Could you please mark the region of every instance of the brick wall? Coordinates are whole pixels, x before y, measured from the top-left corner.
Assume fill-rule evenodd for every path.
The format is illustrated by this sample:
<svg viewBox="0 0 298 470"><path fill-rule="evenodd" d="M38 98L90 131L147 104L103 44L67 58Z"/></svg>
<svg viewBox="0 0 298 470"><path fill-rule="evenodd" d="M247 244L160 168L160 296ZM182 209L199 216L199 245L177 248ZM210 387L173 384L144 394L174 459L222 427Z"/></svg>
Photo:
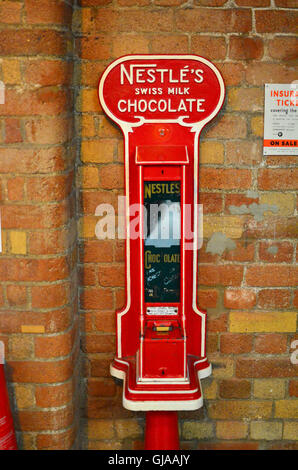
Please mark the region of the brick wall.
<svg viewBox="0 0 298 470"><path fill-rule="evenodd" d="M109 375L109 365L115 350L114 311L124 303L124 247L121 241L98 241L95 236L95 207L103 201L116 205L118 195L123 193L123 157L121 132L105 118L98 104L96 89L99 76L107 64L121 55L132 53L192 53L208 57L222 72L227 88L227 99L221 115L202 135L200 151L200 192L204 210L204 245L200 251L199 306L208 310L208 356L214 367L212 377L203 381L205 405L200 411L180 413L181 436L184 448L252 448L295 448L297 436L297 367L290 363L291 343L296 337L297 282L296 251L297 157L262 156L264 83L289 83L297 79L297 13L291 0L212 0L191 1L167 0L80 0L73 10L72 35L70 30L71 2L41 0L37 10L33 1L3 1L0 5L0 29L1 79L7 86L7 104L1 110L0 161L4 253L0 255L0 335L6 344L15 414L21 443L26 448L72 447L77 428L72 406L76 404L77 344L76 295L80 298L82 381L81 446L92 449L138 449L143 438L144 414L126 411L122 406L122 387L115 384ZM217 231L226 235L228 249L216 255L210 242ZM76 175L78 232L78 259L75 250L76 240L74 174ZM75 87L74 114L72 107L72 75ZM75 140L71 131L73 115L75 119ZM75 64L73 75L71 66L73 56ZM77 147L77 166L73 165ZM76 272L79 277L79 289L76 284Z"/></svg>
<svg viewBox="0 0 298 470"><path fill-rule="evenodd" d="M5 342L7 368L19 446L26 449L68 448L73 445L78 427L75 408L78 368L78 330L76 270L76 240L74 170L75 149L73 127L71 1L26 0L22 1L1 1L0 6L0 32L1 78L6 88L5 104L0 106L0 183L3 251L0 255L0 340Z"/></svg>

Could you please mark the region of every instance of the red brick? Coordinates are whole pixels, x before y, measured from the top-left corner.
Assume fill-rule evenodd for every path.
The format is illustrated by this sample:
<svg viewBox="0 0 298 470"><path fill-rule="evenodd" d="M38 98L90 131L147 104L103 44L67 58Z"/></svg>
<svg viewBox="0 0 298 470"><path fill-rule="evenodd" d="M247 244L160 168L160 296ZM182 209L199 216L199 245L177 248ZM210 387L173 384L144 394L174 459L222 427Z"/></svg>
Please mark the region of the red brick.
<svg viewBox="0 0 298 470"><path fill-rule="evenodd" d="M28 178L27 183L28 188L27 191L28 199L37 202L48 201L46 202L62 200L66 198L69 194L72 188L73 180L74 176L72 172L68 174L53 176Z"/></svg>
<svg viewBox="0 0 298 470"><path fill-rule="evenodd" d="M298 156L294 156L280 155L282 156L276 155L266 156L266 163L268 166L285 167L294 166L297 164L298 160ZM284 157L283 159L281 158Z"/></svg>
<svg viewBox="0 0 298 470"><path fill-rule="evenodd" d="M151 53L163 54L179 54L184 53L188 48L188 39L187 35L179 35L167 34L165 35L154 35L151 41Z"/></svg>
<svg viewBox="0 0 298 470"><path fill-rule="evenodd" d="M295 80L297 76L295 72L295 68L290 65L281 64L265 63L256 62L251 64L247 66L245 73L246 81L251 85L257 85L262 86L266 83L290 83Z"/></svg>
<svg viewBox="0 0 298 470"><path fill-rule="evenodd" d="M41 309L52 308L60 307L68 302L68 290L66 285L62 284L55 285L41 286L32 286L31 290L32 300L32 308L37 308Z"/></svg>
<svg viewBox="0 0 298 470"><path fill-rule="evenodd" d="M39 0L37 9L35 0L25 0L26 22L29 24L61 24L65 25L71 23L72 11L72 7L62 0Z"/></svg>
<svg viewBox="0 0 298 470"><path fill-rule="evenodd" d="M7 299L10 306L22 306L26 304L27 302L27 290L25 286L11 285L7 285L6 290Z"/></svg>
<svg viewBox="0 0 298 470"><path fill-rule="evenodd" d="M225 38L221 37L203 36L197 35L193 35L191 39L191 52L195 54L200 55L204 57L209 58L212 60L217 60L224 59L226 55L226 43Z"/></svg>
<svg viewBox="0 0 298 470"><path fill-rule="evenodd" d="M22 116L27 115L52 115L59 114L66 111L68 103L67 102L69 98L65 91L54 87L42 87L32 91L24 90L21 94L17 91L9 88L6 92L5 104L3 107L3 114L8 115L18 115Z"/></svg>
<svg viewBox="0 0 298 470"><path fill-rule="evenodd" d="M106 35L98 35L96 36L89 36L80 38L79 43L81 58L84 59L94 60L95 57L98 60L105 59L110 56L111 46L111 42L110 38ZM95 65L89 64L88 66L93 68L97 66ZM98 75L96 79L98 82ZM93 73L95 72L93 69Z"/></svg>
<svg viewBox="0 0 298 470"><path fill-rule="evenodd" d="M268 287L287 286L296 286L298 283L298 270L295 266L275 265L268 265L266 266L258 265L247 266L246 279L246 284L252 286Z"/></svg>
<svg viewBox="0 0 298 470"><path fill-rule="evenodd" d="M123 289L117 289L116 292L116 297L115 308L117 309L122 309L125 303L125 290Z"/></svg>
<svg viewBox="0 0 298 470"><path fill-rule="evenodd" d="M281 442L283 443L271 444L268 446L268 450L298 450L298 444L295 442L284 442L286 443Z"/></svg>
<svg viewBox="0 0 298 470"><path fill-rule="evenodd" d="M242 60L252 60L261 59L263 55L263 42L261 38L246 38L235 36L230 36L230 47L229 56L231 59Z"/></svg>
<svg viewBox="0 0 298 470"><path fill-rule="evenodd" d="M201 247L198 254L198 258L199 264L202 263L212 263L216 264L217 263L219 259L219 255L217 254L213 254L210 252L208 252L206 251L207 247L205 243L205 247L203 243L202 249Z"/></svg>
<svg viewBox="0 0 298 470"><path fill-rule="evenodd" d="M11 118L5 120L5 143L18 143L23 141L22 135L21 131L20 120Z"/></svg>
<svg viewBox="0 0 298 470"><path fill-rule="evenodd" d="M215 308L217 304L218 296L218 292L215 290L210 289L208 290L204 290L200 289L198 292L198 305L202 308Z"/></svg>
<svg viewBox="0 0 298 470"><path fill-rule="evenodd" d="M297 8L297 0L276 0L275 4L276 4L277 7L288 8Z"/></svg>
<svg viewBox="0 0 298 470"><path fill-rule="evenodd" d="M298 380L293 380L289 381L289 396L291 396L298 397Z"/></svg>
<svg viewBox="0 0 298 470"><path fill-rule="evenodd" d="M109 191L101 191L97 190L95 191L82 191L81 200L82 212L84 215L91 214L95 214L95 211L98 205L103 204L109 204L113 205L115 211L117 207L117 201L116 194Z"/></svg>
<svg viewBox="0 0 298 470"><path fill-rule="evenodd" d="M71 323L71 317L72 313L70 307L43 313L30 312L16 311L15 313L11 311L0 311L0 331L4 333L21 333L21 328L23 325L44 326L46 333L55 333L63 331L69 327Z"/></svg>
<svg viewBox="0 0 298 470"><path fill-rule="evenodd" d="M247 358L242 358L236 360L236 377L247 377L245 378L254 377L259 378L263 377L266 378L278 377L282 378L291 377L295 377L297 373L297 366L292 365L289 358L282 359L274 358L266 358L259 359Z"/></svg>
<svg viewBox="0 0 298 470"><path fill-rule="evenodd" d="M213 316L209 314L207 317L207 330L209 333L214 332L218 333L219 332L223 332L227 330L228 322L228 317L225 313L218 316Z"/></svg>
<svg viewBox="0 0 298 470"><path fill-rule="evenodd" d="M297 289L294 293L293 302L293 306L297 308L298 308L298 291Z"/></svg>
<svg viewBox="0 0 298 470"><path fill-rule="evenodd" d="M289 242L283 242L279 243L275 242L260 242L259 247L259 258L261 261L274 262L285 262L289 263L293 260L294 246ZM268 250L272 247L276 247L278 251L275 253L270 253Z"/></svg>
<svg viewBox="0 0 298 470"><path fill-rule="evenodd" d="M38 60L31 60L25 63L24 77L27 83L36 84L44 86L69 85L71 82L72 65L68 62L59 60Z"/></svg>
<svg viewBox="0 0 298 470"><path fill-rule="evenodd" d="M172 9L156 10L151 10L131 9L118 11L106 8L102 8L96 12L92 12L92 16L89 10L84 12L82 32L109 32L114 29L118 32L128 32L132 31L137 32L171 32L173 28L174 18Z"/></svg>
<svg viewBox="0 0 298 470"><path fill-rule="evenodd" d="M199 203L203 205L203 212L204 214L215 213L221 212L223 203L223 198L221 194L215 193L200 193L199 198Z"/></svg>
<svg viewBox="0 0 298 470"><path fill-rule="evenodd" d="M105 380L90 378L87 383L88 395L88 396L101 397L110 397L115 396L116 392L116 388L115 383L111 380Z"/></svg>
<svg viewBox="0 0 298 470"><path fill-rule="evenodd" d="M7 181L7 191L8 199L11 201L22 201L24 197L24 187L25 179L21 177L15 177L13 178L9 178Z"/></svg>
<svg viewBox="0 0 298 470"><path fill-rule="evenodd" d="M195 0L195 4L200 6L202 5L211 7L214 6L222 6L228 1L226 0Z"/></svg>
<svg viewBox="0 0 298 470"><path fill-rule="evenodd" d="M248 398L250 397L251 389L251 385L249 381L243 380L232 379L230 380L222 380L219 385L219 393L220 397L225 398Z"/></svg>
<svg viewBox="0 0 298 470"><path fill-rule="evenodd" d="M50 429L51 431L62 429L69 427L72 423L73 419L73 413L72 408L64 408L66 409L51 411L39 411L31 410L29 411L19 410L18 415L20 426L23 431L45 431Z"/></svg>
<svg viewBox="0 0 298 470"><path fill-rule="evenodd" d="M114 311L110 312L102 312L102 311L99 313L95 313L94 318L94 322L95 328L98 332L107 333L115 333L115 326L116 322L115 313Z"/></svg>
<svg viewBox="0 0 298 470"><path fill-rule="evenodd" d="M236 248L230 251L223 252L222 259L230 261L240 261L238 262L252 261L254 260L255 250L254 244L250 243L251 244L247 244L246 242L240 242L236 241Z"/></svg>
<svg viewBox="0 0 298 470"><path fill-rule="evenodd" d="M80 248L80 258L82 262L86 263L90 263L107 262L112 261L113 257L113 241L97 240L92 240L90 241L86 241Z"/></svg>
<svg viewBox="0 0 298 470"><path fill-rule="evenodd" d="M251 450L258 450L259 448L259 443L257 442L251 442L247 441L241 442L225 441L227 442L220 442L216 443L212 442L200 442L198 445L197 449L200 450L242 450L246 451Z"/></svg>
<svg viewBox="0 0 298 470"><path fill-rule="evenodd" d="M14 382L33 383L53 383L66 381L72 376L72 366L71 359L68 358L61 361L41 362L43 361L18 361L10 362L11 370L11 376Z"/></svg>
<svg viewBox="0 0 298 470"><path fill-rule="evenodd" d="M235 165L254 166L260 163L262 155L261 142L257 141L243 141L228 141L226 144L226 163L229 165ZM236 196L235 194L230 196Z"/></svg>
<svg viewBox="0 0 298 470"><path fill-rule="evenodd" d="M14 173L17 167L20 173L32 174L37 173L47 173L64 170L65 168L65 163L63 157L62 149L58 147L46 149L24 149L10 148L0 149L0 173Z"/></svg>
<svg viewBox="0 0 298 470"><path fill-rule="evenodd" d="M199 269L199 281L200 285L217 285L217 284L226 286L233 285L235 286L240 285L243 277L243 267L235 265L220 265L216 266L208 265L201 265Z"/></svg>
<svg viewBox="0 0 298 470"><path fill-rule="evenodd" d="M72 350L74 339L74 331L72 330L64 334L60 334L55 336L39 336L35 338L35 354L36 358L43 358L45 359L56 358L69 355Z"/></svg>
<svg viewBox="0 0 298 470"><path fill-rule="evenodd" d="M298 17L297 12L292 11L276 10L256 10L255 14L256 20L256 30L259 34L263 32L270 33L285 31L288 33L297 33L297 21Z"/></svg>
<svg viewBox="0 0 298 470"><path fill-rule="evenodd" d="M44 408L57 407L65 405L71 402L72 400L73 386L71 381L62 384L50 386L37 386L35 390L36 406Z"/></svg>
<svg viewBox="0 0 298 470"><path fill-rule="evenodd" d="M97 86L98 84L98 78L103 72L105 68L103 63L102 62L96 63L98 62L83 62L81 65L81 73L79 85L87 85L93 88ZM90 50L92 50L91 47L90 45Z"/></svg>
<svg viewBox="0 0 298 470"><path fill-rule="evenodd" d="M3 289L4 288L0 287L0 307L3 307L4 305L4 300Z"/></svg>
<svg viewBox="0 0 298 470"><path fill-rule="evenodd" d="M7 204L2 206L1 210L2 222L2 227L8 229L42 229L59 227L66 222L66 208L64 204L55 204L48 205L44 204L42 207L26 204L11 205Z"/></svg>
<svg viewBox="0 0 298 470"><path fill-rule="evenodd" d="M244 79L244 68L243 64L237 63L233 63L229 62L231 63L216 63L216 65L222 73L226 86L232 86L239 85Z"/></svg>
<svg viewBox="0 0 298 470"><path fill-rule="evenodd" d="M250 308L254 306L256 302L256 294L252 290L244 289L226 289L224 295L224 305L226 308L237 309L241 309Z"/></svg>
<svg viewBox="0 0 298 470"><path fill-rule="evenodd" d="M29 282L34 281L38 282L41 281L49 281L47 282L55 281L66 278L68 275L68 268L66 260L63 256L59 258L37 259L32 259L20 258L16 259L6 258L0 258L0 281L25 281Z"/></svg>
<svg viewBox="0 0 298 470"><path fill-rule="evenodd" d="M118 286L124 286L125 279L125 275L124 266L100 266L99 269L99 277L98 275L99 284L104 287L111 286L113 287Z"/></svg>
<svg viewBox="0 0 298 470"><path fill-rule="evenodd" d="M99 174L100 180L100 184L101 188L106 189L112 189L123 188L124 184L124 172L123 167L122 165L110 164L111 165L106 165L101 168L100 169Z"/></svg>
<svg viewBox="0 0 298 470"><path fill-rule="evenodd" d="M30 143L47 144L61 144L65 143L69 140L70 136L71 123L68 119L55 117L57 118L41 117L43 118L28 119L25 123L25 129L27 141Z"/></svg>
<svg viewBox="0 0 298 470"><path fill-rule="evenodd" d="M246 221L244 236L248 238L257 239L263 238L266 239L291 238L297 239L297 221L295 217L270 217L270 224L264 224L264 221L258 222L252 217Z"/></svg>
<svg viewBox="0 0 298 470"><path fill-rule="evenodd" d="M252 26L251 15L250 11L243 9L212 10L212 21L210 21L210 10L206 8L201 8L197 9L178 10L176 18L177 24L177 28L183 31L192 32L190 31L213 32L234 32L235 30L241 33L250 31Z"/></svg>
<svg viewBox="0 0 298 470"><path fill-rule="evenodd" d="M108 4L112 2L112 0L78 0L78 4L83 7L94 6L103 6Z"/></svg>
<svg viewBox="0 0 298 470"><path fill-rule="evenodd" d="M36 446L38 450L69 450L72 446L76 436L75 429L71 428L64 432L60 432L55 434L51 433L52 434L43 433L36 436Z"/></svg>
<svg viewBox="0 0 298 470"><path fill-rule="evenodd" d="M229 114L222 114L213 125L213 126L208 129L206 135L209 138L219 138L230 139L230 138L234 139L245 138L247 134L247 126L245 118L242 116L237 116Z"/></svg>
<svg viewBox="0 0 298 470"><path fill-rule="evenodd" d="M264 334L260 335L257 335L255 341L255 348L254 348L257 353L264 354L278 354L285 353L287 349L287 336L278 334Z"/></svg>
<svg viewBox="0 0 298 470"><path fill-rule="evenodd" d="M88 334L82 338L82 351L86 353L112 353L115 349L115 335L92 335Z"/></svg>
<svg viewBox="0 0 298 470"><path fill-rule="evenodd" d="M97 280L96 267L93 265L84 265L80 267L79 271L79 275L80 285L83 286L93 286L97 284Z"/></svg>
<svg viewBox="0 0 298 470"><path fill-rule="evenodd" d="M105 355L98 358L92 359L90 359L90 367L91 377L109 377L110 375L110 364L112 359L112 355L108 356Z"/></svg>
<svg viewBox="0 0 298 470"><path fill-rule="evenodd" d="M54 254L63 253L66 249L68 245L67 235L68 235L65 229L57 231L47 231L43 232L39 231L36 231L29 233L29 253L36 255Z"/></svg>
<svg viewBox="0 0 298 470"><path fill-rule="evenodd" d="M218 334L207 333L206 343L206 347L207 355L218 351Z"/></svg>
<svg viewBox="0 0 298 470"><path fill-rule="evenodd" d="M116 262L124 262L125 260L125 244L124 240L118 240L114 245L114 257Z"/></svg>
<svg viewBox="0 0 298 470"><path fill-rule="evenodd" d="M264 289L258 292L258 300L257 304L259 308L271 309L278 308L278 309L283 308L287 308L290 303L290 296L291 294L289 290Z"/></svg>
<svg viewBox="0 0 298 470"><path fill-rule="evenodd" d="M130 411L123 408L121 401L118 397L114 398L95 398L93 397L88 400L87 406L87 410L86 414L88 418L95 419L115 419L128 418L128 417L135 418L134 414Z"/></svg>
<svg viewBox="0 0 298 470"><path fill-rule="evenodd" d="M150 38L147 37L141 34L134 34L128 33L126 34L120 34L113 38L112 49L112 53L113 57L117 57L121 56L125 54L133 54L140 53L144 54L149 52ZM177 42L177 36L168 35L156 36L152 37L152 53L154 48L157 41L158 36L161 40L161 47L165 47L164 46L166 42L166 36L169 40L169 48L174 49L180 45ZM180 38L182 43L185 42L185 38L181 34Z"/></svg>
<svg viewBox="0 0 298 470"><path fill-rule="evenodd" d="M281 190L282 189L298 189L298 169L292 168L287 169L260 169L258 176L258 188L266 190L277 189Z"/></svg>
<svg viewBox="0 0 298 470"><path fill-rule="evenodd" d="M251 173L249 170L231 169L204 168L202 167L200 175L200 183L202 188L215 189L243 189L251 187Z"/></svg>
<svg viewBox="0 0 298 470"><path fill-rule="evenodd" d="M268 47L269 54L273 59L282 60L288 63L297 59L297 37L276 37L269 42Z"/></svg>
<svg viewBox="0 0 298 470"><path fill-rule="evenodd" d="M26 56L45 55L52 55L56 56L63 55L67 52L67 37L65 33L53 30L7 30L0 31L0 54L5 56L18 55Z"/></svg>
<svg viewBox="0 0 298 470"><path fill-rule="evenodd" d="M150 4L150 0L118 0L118 4L122 6L143 6L148 5ZM168 6L173 5L178 5L184 0L158 0L154 3Z"/></svg>
<svg viewBox="0 0 298 470"><path fill-rule="evenodd" d="M16 2L3 0L0 4L0 23L11 24L17 24L21 22L21 18L22 4L21 2Z"/></svg>
<svg viewBox="0 0 298 470"><path fill-rule="evenodd" d="M255 7L270 6L270 0L235 0L235 3L239 6L248 6Z"/></svg>
<svg viewBox="0 0 298 470"><path fill-rule="evenodd" d="M95 288L90 288L86 289L82 292L81 297L82 308L86 310L91 309L112 309L113 305L112 293L110 289L97 288L93 287Z"/></svg>
<svg viewBox="0 0 298 470"><path fill-rule="evenodd" d="M221 335L220 340L220 349L221 353L226 354L242 354L251 352L253 343L253 339L252 335L240 334L236 334L226 333Z"/></svg>

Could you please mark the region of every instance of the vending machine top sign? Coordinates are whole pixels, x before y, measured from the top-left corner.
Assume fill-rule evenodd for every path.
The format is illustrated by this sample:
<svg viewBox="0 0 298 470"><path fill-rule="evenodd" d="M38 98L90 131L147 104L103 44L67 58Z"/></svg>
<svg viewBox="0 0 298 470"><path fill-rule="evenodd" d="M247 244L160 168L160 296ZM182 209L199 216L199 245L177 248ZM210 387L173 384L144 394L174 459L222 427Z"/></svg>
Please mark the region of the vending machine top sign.
<svg viewBox="0 0 298 470"><path fill-rule="evenodd" d="M185 56L162 55L154 56L146 55L142 56L126 56L115 61L106 69L100 81L99 92L100 101L104 110L112 120L124 129L144 124L146 122L178 122L182 125L189 126L195 124L197 128L202 127L218 113L223 103L224 97L224 84L221 75L216 67L209 61L201 57L189 55Z"/></svg>
<svg viewBox="0 0 298 470"><path fill-rule="evenodd" d="M121 128L124 137L126 244L126 304L116 315L117 350L111 369L111 375L124 380L123 393L123 403L126 408L134 410L192 410L202 406L200 379L211 374L211 369L206 356L206 313L197 306L197 261L198 239L201 228L198 213L198 182L199 136L203 127L217 115L223 105L225 94L224 84L220 73L210 61L194 55L134 55L120 58L107 67L99 82L99 99L105 113ZM132 229L132 217L135 223L136 208L139 215L139 233L136 237Z"/></svg>

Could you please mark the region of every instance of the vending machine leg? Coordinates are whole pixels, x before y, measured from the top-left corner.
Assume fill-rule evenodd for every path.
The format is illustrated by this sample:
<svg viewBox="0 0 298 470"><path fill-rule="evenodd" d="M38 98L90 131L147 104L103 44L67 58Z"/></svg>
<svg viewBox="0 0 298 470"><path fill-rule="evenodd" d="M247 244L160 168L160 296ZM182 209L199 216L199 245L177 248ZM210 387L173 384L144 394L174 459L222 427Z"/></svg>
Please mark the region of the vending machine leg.
<svg viewBox="0 0 298 470"><path fill-rule="evenodd" d="M179 450L180 448L179 442L178 419L178 413L175 411L148 411L146 414L145 445L145 450Z"/></svg>

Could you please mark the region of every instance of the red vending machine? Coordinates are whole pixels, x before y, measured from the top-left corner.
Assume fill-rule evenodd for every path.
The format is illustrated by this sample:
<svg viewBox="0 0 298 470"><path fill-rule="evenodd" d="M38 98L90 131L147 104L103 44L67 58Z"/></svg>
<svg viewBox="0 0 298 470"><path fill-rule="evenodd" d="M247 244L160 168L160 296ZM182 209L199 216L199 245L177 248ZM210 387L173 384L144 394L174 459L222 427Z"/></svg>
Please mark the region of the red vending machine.
<svg viewBox="0 0 298 470"><path fill-rule="evenodd" d="M200 134L205 125L217 115L223 105L225 94L224 82L218 70L209 60L193 55L134 55L122 57L110 64L102 75L99 85L99 99L104 112L121 128L124 139L125 179L126 285L126 305L116 313L117 337L116 355L111 367L111 375L123 380L123 405L126 409L147 411L146 448L163 449L177 448L177 410L196 410L204 403L199 380L212 374L206 355L206 313L197 306L198 274L198 249L201 226L198 200L199 160L199 142ZM174 431L175 436L167 437L167 433ZM139 217L136 225L136 212Z"/></svg>

